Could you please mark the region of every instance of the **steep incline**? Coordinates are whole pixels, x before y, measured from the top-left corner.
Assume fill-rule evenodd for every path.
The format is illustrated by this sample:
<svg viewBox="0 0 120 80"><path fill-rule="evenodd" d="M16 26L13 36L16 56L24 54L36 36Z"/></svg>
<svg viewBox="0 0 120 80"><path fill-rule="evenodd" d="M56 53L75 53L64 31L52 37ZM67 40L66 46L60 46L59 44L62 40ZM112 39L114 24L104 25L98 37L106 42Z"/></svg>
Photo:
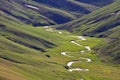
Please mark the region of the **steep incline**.
<svg viewBox="0 0 120 80"><path fill-rule="evenodd" d="M119 51L120 39L120 11L120 2L119 0L115 2L114 3L103 8L95 11L95 12L92 13L84 16L83 17L68 23L64 24L57 28L60 29L65 29L70 31L74 33L81 34L83 34L85 36L90 36L103 37L107 38L107 45L104 45L103 49L100 50L101 53L107 56L110 56L107 59L110 60L111 60L111 57L115 62L119 62L120 50ZM106 57L104 58L105 60L106 61Z"/></svg>
<svg viewBox="0 0 120 80"><path fill-rule="evenodd" d="M91 4L97 6L101 6L99 7L107 5L117 0L74 0L76 1L85 2L83 3Z"/></svg>
<svg viewBox="0 0 120 80"><path fill-rule="evenodd" d="M67 22L76 18L76 17L68 12L67 12L63 10L58 9L44 5L33 1L21 0L0 0L0 11L7 13L8 15L9 17L9 15L14 17L25 23L34 25L35 26L46 25L50 25L63 23Z"/></svg>
<svg viewBox="0 0 120 80"><path fill-rule="evenodd" d="M81 16L85 14L89 13L99 8L109 4L115 1L116 0L106 0L108 1L104 0L56 0L58 1L54 0L35 0L35 1L43 4L49 6L56 8L57 8L70 12L72 14L76 15L77 16Z"/></svg>
<svg viewBox="0 0 120 80"><path fill-rule="evenodd" d="M89 13L94 10L96 10L98 7L99 9L99 7L88 4L77 2L79 1L69 0L56 0L58 1L52 0L43 0L45 1L41 0L34 0L36 1L44 4L47 5L57 8L59 8L70 12L80 16L81 15ZM89 7L89 8L88 9L88 7Z"/></svg>
<svg viewBox="0 0 120 80"><path fill-rule="evenodd" d="M9 17L9 15L14 17L27 24L30 24L34 26L39 26L52 25L65 23L75 19L82 16L83 15L87 14L99 8L100 8L100 7L92 5L93 4L88 4L81 2L80 2L73 0L56 0L58 1L52 0L0 0L0 11L7 13L8 15Z"/></svg>

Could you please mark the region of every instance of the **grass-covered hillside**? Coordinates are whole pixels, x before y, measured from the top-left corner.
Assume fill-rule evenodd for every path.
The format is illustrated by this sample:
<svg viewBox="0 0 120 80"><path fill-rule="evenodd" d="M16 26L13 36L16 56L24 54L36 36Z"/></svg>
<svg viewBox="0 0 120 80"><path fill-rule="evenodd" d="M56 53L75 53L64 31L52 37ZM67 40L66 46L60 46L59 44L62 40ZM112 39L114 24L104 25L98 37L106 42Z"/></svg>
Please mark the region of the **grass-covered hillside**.
<svg viewBox="0 0 120 80"><path fill-rule="evenodd" d="M99 8L109 4L115 1L116 0L106 0L108 1L104 0L33 0L35 1L45 5L48 6L59 9L66 11L71 14L76 16L77 18L89 13L90 13L95 10L99 9Z"/></svg>
<svg viewBox="0 0 120 80"><path fill-rule="evenodd" d="M100 7L94 6L90 4L83 3L75 0L34 0L37 2L50 6L64 10L70 12L72 14L76 15L77 16L81 16L85 14L89 13L99 8Z"/></svg>
<svg viewBox="0 0 120 80"><path fill-rule="evenodd" d="M78 1L85 3L90 4L97 6L100 6L101 7L109 4L117 0L75 0Z"/></svg>
<svg viewBox="0 0 120 80"><path fill-rule="evenodd" d="M0 19L0 80L50 80L54 80L52 79L59 80L118 80L120 79L119 75L120 73L119 68L120 70L119 65L108 64L106 63L101 62L100 58L95 54L94 55L93 47L97 45L103 41L102 39L97 38L81 37L77 36L65 31L60 31L52 29L50 26L40 27L34 27L22 23L18 20L12 17L7 18L6 15L8 14L1 14ZM70 66L69 67L68 63L73 61L77 62L75 63ZM71 72L72 69L78 69L78 70Z"/></svg>
<svg viewBox="0 0 120 80"><path fill-rule="evenodd" d="M118 64L105 63L101 61L101 59L95 51L94 46L97 51L105 52L107 56L109 52L112 56L109 56L109 60L113 59L117 59L115 61L119 61L119 55L118 57L119 52L118 47L119 49L119 38L118 36L120 28L119 25L115 25L118 27L112 27L106 31L104 31L100 33L96 33L96 35L91 34L88 36L104 36L107 38L97 38L93 37L81 36L82 32L77 32L81 25L73 27L76 28L71 30L75 33L77 33L80 35L76 35L66 31L62 30L57 30L53 28L56 26L48 26L46 25L54 24L58 24L57 19L58 21L63 20L62 24L63 23L66 22L66 19L70 18L70 20L75 19L76 15L77 14L72 13L72 14L64 9L57 9L52 7L52 6L39 3L35 2L31 0L0 0L0 80L120 80L120 65ZM115 9L120 9L114 7L115 11L111 13L113 17L114 15L118 16L118 10ZM108 42L109 44L105 45L106 51L103 49L100 50L99 47L103 47L103 44L105 44ZM82 25L86 27L87 27L88 23L86 22ZM70 2L76 4L76 1L68 0ZM95 14L97 12L94 12L91 14L91 18L94 17L92 14ZM92 27L91 24L95 24L94 22L88 25ZM108 55L107 57L104 56L103 58L108 59ZM118 3L114 3L113 5L118 5ZM112 52L111 54L112 50L115 54L115 56ZM116 18L117 17L113 18L115 20ZM37 27L33 27L35 26L39 26ZM110 24L113 25L113 23ZM102 53L101 56L103 56ZM118 21L119 23L119 18ZM83 34L86 35L88 34ZM115 57L110 57L113 56Z"/></svg>
<svg viewBox="0 0 120 80"><path fill-rule="evenodd" d="M38 26L51 25L59 24L67 22L75 19L93 11L99 8L100 8L100 7L92 5L93 4L88 4L72 0L56 0L58 1L54 0L0 0L0 11L4 12L8 14L8 16L12 16L27 24L30 24L34 26Z"/></svg>
<svg viewBox="0 0 120 80"><path fill-rule="evenodd" d="M21 21L28 24L33 24L31 25L37 26L42 25L40 26L58 24L67 22L76 18L76 16L64 10L62 10L48 6L42 4L29 0L0 0L0 11L4 12L8 14L8 16L12 16Z"/></svg>
<svg viewBox="0 0 120 80"><path fill-rule="evenodd" d="M100 50L102 57L105 55L110 57L106 57L103 59L111 60L111 59L116 62L119 62L120 50L119 51L120 39L120 11L120 2L119 0L117 1L112 4L95 11L90 14L83 16L83 17L73 21L60 26L58 29L66 29L74 33L86 35L84 36L90 36L103 37L107 38L106 41L108 42L106 42L107 44L103 46L104 47Z"/></svg>

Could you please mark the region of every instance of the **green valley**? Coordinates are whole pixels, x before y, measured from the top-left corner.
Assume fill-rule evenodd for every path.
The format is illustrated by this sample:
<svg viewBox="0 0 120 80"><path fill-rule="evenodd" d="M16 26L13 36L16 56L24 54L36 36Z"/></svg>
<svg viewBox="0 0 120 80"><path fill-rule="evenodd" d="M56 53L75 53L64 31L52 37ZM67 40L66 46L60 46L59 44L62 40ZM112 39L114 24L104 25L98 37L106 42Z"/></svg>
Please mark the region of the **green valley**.
<svg viewBox="0 0 120 80"><path fill-rule="evenodd" d="M119 65L113 66L111 65L113 64L106 64L102 62L101 61L99 57L95 54L93 50L92 51L88 51L84 46L89 46L92 48L103 41L102 39L96 38L92 38L86 37L86 40L82 40L77 36L65 31L59 31L55 30L50 27L46 28L42 27L34 27L20 24L22 25L15 24L18 26L17 28L12 26L8 27L5 26L1 28L2 30L2 28L6 29L6 32L1 32L0 43L1 47L0 48L0 75L0 80L39 80L54 80L52 79L59 80L77 80L81 79L88 80L114 80L119 80ZM80 63L76 63L71 66L74 68L76 67L81 68L87 68L90 70L88 71L77 71L69 72L67 67L66 69L66 66L67 62L71 61L75 61L73 60L79 60L83 61ZM68 55L76 57L75 58L69 57L62 55L61 56L61 52L66 52ZM83 59L80 57L89 58L93 61L89 63L88 63ZM83 46L79 46L70 42L73 40L77 43L82 45ZM46 51L43 52L41 50L40 52L38 48L39 48ZM12 31L7 31L10 27ZM47 40L46 44L43 40ZM50 47L46 49L46 45ZM44 39L41 41L39 41L39 39ZM29 45L33 46L35 47L29 47ZM86 52L79 52L83 50ZM11 33L15 31L15 34ZM112 75L116 76L114 77L110 76ZM31 38L31 37L35 37L36 38ZM16 34L20 33L19 34L19 35ZM25 37L23 36L26 35Z"/></svg>
<svg viewBox="0 0 120 80"><path fill-rule="evenodd" d="M105 62L108 62L119 63L120 59L119 57L120 55L120 49L119 51L120 44L119 46L120 40L120 11L120 2L119 0L109 5L95 11L89 14L77 19L67 23L63 24L56 28L60 29L64 29L67 30L76 34L80 34L86 36L97 37L104 38L106 41L106 43L103 43L97 47L96 48L96 49Z"/></svg>
<svg viewBox="0 0 120 80"><path fill-rule="evenodd" d="M104 0L64 0L60 0L56 1L52 0L46 0L42 1L36 0L1 0L0 3L0 61L0 80L120 80L120 73L119 54L120 50L119 49L120 39L119 35L120 31L119 21L120 23L120 11L119 0L106 0L109 2L104 2Z"/></svg>

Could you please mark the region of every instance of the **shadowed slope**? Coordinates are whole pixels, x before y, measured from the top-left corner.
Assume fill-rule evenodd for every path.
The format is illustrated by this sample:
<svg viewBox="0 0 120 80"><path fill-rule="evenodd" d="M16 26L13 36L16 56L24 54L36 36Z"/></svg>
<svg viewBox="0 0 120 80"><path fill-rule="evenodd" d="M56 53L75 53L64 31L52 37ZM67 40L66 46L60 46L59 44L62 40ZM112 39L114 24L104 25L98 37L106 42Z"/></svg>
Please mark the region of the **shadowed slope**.
<svg viewBox="0 0 120 80"><path fill-rule="evenodd" d="M119 51L120 51L119 49L120 35L119 37L120 31L120 4L119 6L120 2L120 1L117 1L112 4L95 11L90 14L84 16L78 19L68 23L61 25L59 25L61 26L57 28L60 29L65 29L77 34L82 34L86 36L90 36L103 37L108 38L107 41L108 39L107 45L103 45L102 48L103 46L102 50L100 50L101 53L107 55L105 56L109 56L107 59L106 57L103 59L114 60L115 62L119 62L119 54L120 56ZM109 58L110 57L112 58Z"/></svg>

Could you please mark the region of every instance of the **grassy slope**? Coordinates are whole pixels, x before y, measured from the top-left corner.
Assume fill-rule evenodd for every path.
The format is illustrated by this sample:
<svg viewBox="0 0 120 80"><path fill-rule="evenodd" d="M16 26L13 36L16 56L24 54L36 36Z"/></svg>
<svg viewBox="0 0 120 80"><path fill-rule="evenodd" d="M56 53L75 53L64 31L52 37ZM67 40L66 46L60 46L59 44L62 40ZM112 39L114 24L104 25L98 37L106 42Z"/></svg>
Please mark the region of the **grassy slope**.
<svg viewBox="0 0 120 80"><path fill-rule="evenodd" d="M38 0L34 0L37 2L47 5L57 8L67 11L71 12L72 13L76 13L78 15L82 14L80 15L82 15L90 12L99 8L99 7L88 4L77 2L79 1L71 0L59 0L55 1L47 0L42 1ZM89 8L88 9L88 7L89 7Z"/></svg>
<svg viewBox="0 0 120 80"><path fill-rule="evenodd" d="M83 47L79 47L75 45L70 43L70 40L75 40L79 43L83 45L88 45L93 48L93 47L98 44L103 40L96 38L89 38L88 37L86 41L81 41L73 35L65 31L61 31L64 33L59 35L58 31L50 32L47 31L43 28L33 27L29 25L26 25L22 23L17 19L13 17L9 16L5 13L4 12L0 12L0 80L49 80L54 80L52 79L59 80L80 80L78 79L83 78L86 80L120 80L119 73L120 75L119 68L120 70L119 65L115 65L102 63L96 54L86 54L84 55L79 52L81 50L87 50ZM75 64L73 65L74 67L79 66L83 68L88 68L91 70L88 72L68 72L64 67L68 61L72 60L81 59L78 57L86 57L91 58L93 62L89 63L84 62L79 64ZM68 51L70 55L76 56L76 58L74 59L65 57L65 56L60 55L61 51ZM94 51L90 51L92 52L85 52L88 53L94 53ZM47 57L48 54L51 57Z"/></svg>
<svg viewBox="0 0 120 80"><path fill-rule="evenodd" d="M33 26L37 26L52 25L65 23L72 20L82 16L83 15L91 12L99 8L99 7L91 5L93 4L88 4L72 0L67 1L65 0L57 0L57 3L56 1L46 0L42 1L26 0L1 0L0 3L1 7L0 5L0 10L18 19L27 24L32 24Z"/></svg>
<svg viewBox="0 0 120 80"><path fill-rule="evenodd" d="M110 57L106 58L105 56L105 61L110 60L112 60L116 62L119 62L119 55L120 57L119 51L119 47L120 39L119 41L120 37L119 38L120 30L120 26L119 26L120 21L120 17L119 10L120 12L120 7L119 5L120 1L118 1L108 6L101 8L103 9L96 10L96 11L92 13L82 17L82 18L76 20L65 24L60 27L62 29L66 29L73 32L74 33L81 34L89 36L106 37L107 42L105 42L109 44L105 45L104 43L102 50L101 48L100 52L103 58L104 56L105 55ZM67 27L64 27L65 26Z"/></svg>
<svg viewBox="0 0 120 80"><path fill-rule="evenodd" d="M100 43L102 41L101 39L93 38L87 38L87 40L86 41L82 41L73 35L65 31L61 31L63 32L63 34L59 34L56 30L53 32L46 31L46 29L39 27L38 28L23 24L14 18L12 17L6 18L4 18L5 15L3 16L0 17L0 80L49 80L54 80L52 79L59 80L80 80L78 79L83 78L86 80L118 80L120 79L119 74L120 74L119 69L119 65L113 66L111 65L113 64L107 64L100 62L100 59L94 54L86 54L84 55L79 52L81 50L87 50L83 47L80 47L74 44L70 43L70 40L75 40L79 43L85 46L89 45L92 48L96 45ZM91 70L88 72L68 72L64 67L68 61L73 60L77 60L81 59L78 57L86 57L91 58L93 62L89 63L84 62L79 64L75 64L72 66L78 66L84 68L88 68ZM66 57L59 54L63 51L67 51L71 55L75 56L76 58L75 59ZM47 52L42 52L41 49L45 50ZM85 52L88 53L94 53L94 51L90 51L92 52ZM51 57L47 57L48 54ZM53 48L48 48L51 47Z"/></svg>
<svg viewBox="0 0 120 80"><path fill-rule="evenodd" d="M64 10L58 9L57 8L44 5L30 0L29 1L25 0L16 0L18 1L14 0L10 0L10 1L5 0L1 0L0 3L1 7L0 5L0 10L20 20L23 22L24 22L28 24L33 24L34 26L45 25L50 25L60 23L64 23L71 20L75 19L75 15L71 14L68 12ZM28 7L25 5L30 5L34 7L37 7L38 9L39 10L33 9L35 8Z"/></svg>
<svg viewBox="0 0 120 80"><path fill-rule="evenodd" d="M113 1L117 1L115 0L75 0L78 1L83 2L89 4L91 4L97 6L104 6L109 4L113 2Z"/></svg>
<svg viewBox="0 0 120 80"><path fill-rule="evenodd" d="M99 8L109 4L115 1L113 0L108 0L105 2L104 0L100 1L102 0L56 0L58 1L52 0L43 0L45 1L41 0L33 0L35 1L43 4L47 6L51 6L51 7L55 8L59 9L58 8L65 11L69 12L69 13L77 16L78 17L84 15L93 11Z"/></svg>

